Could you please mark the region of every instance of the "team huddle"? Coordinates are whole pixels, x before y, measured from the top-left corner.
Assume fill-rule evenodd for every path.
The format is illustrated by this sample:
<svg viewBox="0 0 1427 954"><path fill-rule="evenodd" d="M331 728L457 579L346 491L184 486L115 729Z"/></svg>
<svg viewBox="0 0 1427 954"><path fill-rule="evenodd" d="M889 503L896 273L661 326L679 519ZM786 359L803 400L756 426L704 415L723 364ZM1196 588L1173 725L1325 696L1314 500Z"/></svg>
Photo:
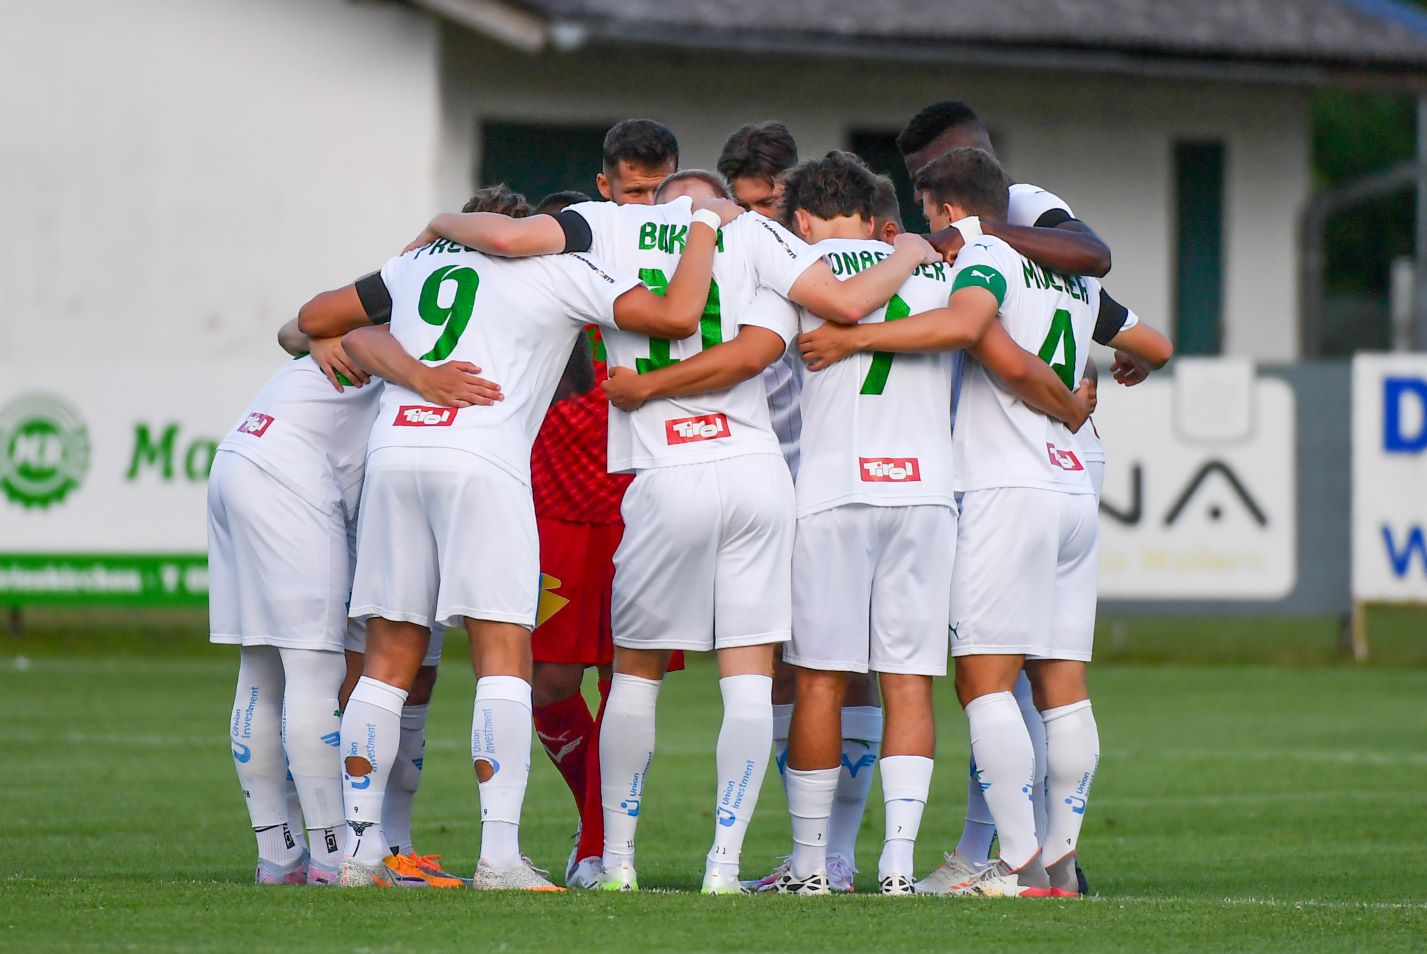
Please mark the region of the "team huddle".
<svg viewBox="0 0 1427 954"><path fill-rule="evenodd" d="M1100 753L1086 679L1096 612L1099 487L1105 459L1094 426L1090 341L1115 348L1114 378L1133 385L1170 359L1169 342L1101 288L1110 250L1054 193L1007 179L979 117L961 102L940 102L915 115L896 140L932 233L904 232L893 184L846 151L803 162L781 123L744 126L729 138L715 171L679 170L675 136L652 120L626 120L608 131L597 184L605 202L570 191L531 205L503 185L480 190L460 213L438 215L400 255L349 285L315 296L278 335L294 359L266 384L218 449L209 488L211 640L242 647L229 741L258 843L258 883L563 891L521 851L519 832L534 733L570 788L580 820L564 887L637 891L636 843L646 778L656 762L655 713L664 678L690 651L715 652L724 713L715 750L714 827L701 890L706 894L851 892L856 843L875 768L885 795L885 835L876 873L881 894L1071 897L1086 892L1076 849ZM465 627L476 677L470 748L482 819L479 860L471 878L450 874L412 845L412 811L445 629ZM947 674L949 654L972 742L965 830L943 865L919 878L912 862L936 756L932 681ZM739 855L771 760L783 779L794 838L790 854L765 877L742 880ZM600 704L592 713L579 689L587 668L597 669Z"/></svg>

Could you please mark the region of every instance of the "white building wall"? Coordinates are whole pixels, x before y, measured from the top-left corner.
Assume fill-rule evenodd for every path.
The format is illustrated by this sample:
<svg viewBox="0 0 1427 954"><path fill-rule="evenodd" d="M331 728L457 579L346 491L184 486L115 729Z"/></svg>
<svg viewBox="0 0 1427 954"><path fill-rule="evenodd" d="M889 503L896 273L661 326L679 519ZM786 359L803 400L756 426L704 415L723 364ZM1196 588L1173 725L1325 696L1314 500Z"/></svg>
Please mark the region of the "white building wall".
<svg viewBox="0 0 1427 954"><path fill-rule="evenodd" d="M624 51L526 56L458 28L448 26L443 49L446 106L440 195L447 206L464 200L479 164L478 126L482 118L600 124L644 115L669 124L680 138L683 166L712 166L728 133L745 122L776 117L789 125L805 157L846 146L852 130L897 131L918 108L939 98L960 98L974 105L989 123L1011 175L1057 192L1112 245L1115 267L1106 285L1152 324L1172 334L1174 298L1173 147L1180 139L1217 139L1226 142L1225 351L1266 360L1290 360L1299 354L1296 217L1310 190L1307 93L1281 87L983 70L822 60L796 61ZM600 158L591 154L589 192Z"/></svg>
<svg viewBox="0 0 1427 954"><path fill-rule="evenodd" d="M155 354L203 358L274 354L271 332L315 291L348 281L396 252L435 201L439 112L438 26L431 18L396 5L323 0L58 0L0 5L0 217L4 231L0 278L6 301L0 317L0 355L55 362L56 370L102 383L104 357Z"/></svg>

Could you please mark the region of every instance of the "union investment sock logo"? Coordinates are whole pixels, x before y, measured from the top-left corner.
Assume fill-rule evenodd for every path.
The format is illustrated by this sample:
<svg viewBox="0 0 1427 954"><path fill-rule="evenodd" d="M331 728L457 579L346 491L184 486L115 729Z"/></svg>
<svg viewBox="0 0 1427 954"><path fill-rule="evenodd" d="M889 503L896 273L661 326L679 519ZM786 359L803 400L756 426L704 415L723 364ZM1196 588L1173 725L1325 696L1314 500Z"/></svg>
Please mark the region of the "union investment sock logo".
<svg viewBox="0 0 1427 954"><path fill-rule="evenodd" d="M48 395L34 394L21 397L0 411L0 490L7 498L25 508L45 508L60 502L79 485L89 468L90 444L87 429L78 412L64 400Z"/></svg>

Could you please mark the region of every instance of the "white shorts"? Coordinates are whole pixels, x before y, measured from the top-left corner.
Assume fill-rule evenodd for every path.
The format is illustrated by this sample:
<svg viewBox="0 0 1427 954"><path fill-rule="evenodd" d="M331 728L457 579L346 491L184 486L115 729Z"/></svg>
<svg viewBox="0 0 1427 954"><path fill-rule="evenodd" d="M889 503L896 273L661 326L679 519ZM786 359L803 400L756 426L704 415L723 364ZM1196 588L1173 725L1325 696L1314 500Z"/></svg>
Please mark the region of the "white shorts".
<svg viewBox="0 0 1427 954"><path fill-rule="evenodd" d="M1091 482L1096 500L1100 500L1104 481L1105 461L1088 459L1084 463Z"/></svg>
<svg viewBox="0 0 1427 954"><path fill-rule="evenodd" d="M626 531L616 551L612 601L613 643L626 648L699 651L786 642L791 631L791 565L795 504L789 469L780 454L756 454L703 463L656 468L639 472L625 494L621 509Z"/></svg>
<svg viewBox="0 0 1427 954"><path fill-rule="evenodd" d="M514 623L533 629L540 584L537 534L530 487L484 459L456 449L385 447L369 454L359 516L357 558L350 615L358 619L374 617L423 625L461 625L462 618Z"/></svg>
<svg viewBox="0 0 1427 954"><path fill-rule="evenodd" d="M346 525L339 507L326 513L296 495L287 486L243 455L225 451L215 455L208 486L210 641L217 643L341 652L343 645L351 578Z"/></svg>
<svg viewBox="0 0 1427 954"><path fill-rule="evenodd" d="M445 627L439 624L433 624L430 631L430 637L426 654L421 662L421 667L434 667L439 666L443 652ZM366 649L366 633L367 627L365 619L349 620L345 647L346 651L365 655Z"/></svg>
<svg viewBox="0 0 1427 954"><path fill-rule="evenodd" d="M1098 506L1095 496L1025 488L999 488L962 494L955 568L951 591L951 655L1011 654L1031 657L1088 661L1091 657L1098 581Z"/></svg>
<svg viewBox="0 0 1427 954"><path fill-rule="evenodd" d="M797 520L793 560L793 636L783 653L785 663L824 671L875 672L937 676L946 674L948 613L944 596L950 590L955 556L957 515L954 508L934 505L884 506L849 504L814 513Z"/></svg>

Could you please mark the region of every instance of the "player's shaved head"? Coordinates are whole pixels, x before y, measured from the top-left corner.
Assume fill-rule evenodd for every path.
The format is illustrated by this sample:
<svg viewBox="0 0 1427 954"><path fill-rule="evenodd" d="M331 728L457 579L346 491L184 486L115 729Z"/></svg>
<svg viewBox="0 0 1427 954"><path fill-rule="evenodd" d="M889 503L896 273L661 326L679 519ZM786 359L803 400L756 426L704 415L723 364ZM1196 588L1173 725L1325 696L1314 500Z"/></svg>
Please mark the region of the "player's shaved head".
<svg viewBox="0 0 1427 954"><path fill-rule="evenodd" d="M899 233L905 231L900 204L895 184L890 177L879 175L875 177L877 189L876 197L873 207L874 237L888 242Z"/></svg>
<svg viewBox="0 0 1427 954"><path fill-rule="evenodd" d="M903 158L909 176L914 178L921 169L933 160L955 148L974 147L995 155L986 127L974 110L964 102L948 100L938 102L925 107L912 118L896 139L896 145Z"/></svg>
<svg viewBox="0 0 1427 954"><path fill-rule="evenodd" d="M696 201L709 198L731 198L729 186L726 180L716 172L702 169L686 169L675 173L665 178L656 191L654 199L656 204L668 202L680 197L687 196Z"/></svg>
<svg viewBox="0 0 1427 954"><path fill-rule="evenodd" d="M958 147L930 163L918 173L914 184L923 197L925 207L936 209L954 208L964 215L975 215L990 221L1005 222L1008 208L1010 183L1006 174L992 154L978 148Z"/></svg>
<svg viewBox="0 0 1427 954"><path fill-rule="evenodd" d="M564 190L547 195L536 204L533 214L554 214L571 205L591 201L591 197L577 190Z"/></svg>
<svg viewBox="0 0 1427 954"><path fill-rule="evenodd" d="M462 208L462 213L483 212L497 213L516 218L526 217L532 214L532 209L524 195L512 191L504 182L494 186L486 187L475 192Z"/></svg>

